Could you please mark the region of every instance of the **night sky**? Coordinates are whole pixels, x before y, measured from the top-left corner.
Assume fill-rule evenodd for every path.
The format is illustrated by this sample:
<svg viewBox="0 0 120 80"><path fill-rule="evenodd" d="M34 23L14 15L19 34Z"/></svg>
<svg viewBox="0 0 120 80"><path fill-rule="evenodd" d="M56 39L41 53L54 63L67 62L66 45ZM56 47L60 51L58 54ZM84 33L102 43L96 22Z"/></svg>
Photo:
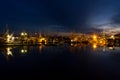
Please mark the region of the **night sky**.
<svg viewBox="0 0 120 80"><path fill-rule="evenodd" d="M120 21L120 0L0 0L0 30L4 30L6 24L8 24L11 31L20 31L24 30L31 31L71 31L79 31L81 32L99 29L107 29L109 28L113 30L114 29L119 29Z"/></svg>

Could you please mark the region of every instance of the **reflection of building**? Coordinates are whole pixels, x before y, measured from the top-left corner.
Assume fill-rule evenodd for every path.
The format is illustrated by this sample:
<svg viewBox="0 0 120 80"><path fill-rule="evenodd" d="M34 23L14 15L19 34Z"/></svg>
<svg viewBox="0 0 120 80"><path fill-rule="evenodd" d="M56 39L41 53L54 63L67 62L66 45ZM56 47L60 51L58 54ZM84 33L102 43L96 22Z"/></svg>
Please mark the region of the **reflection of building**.
<svg viewBox="0 0 120 80"><path fill-rule="evenodd" d="M2 53L6 58L8 60L13 56L12 47L7 47L3 48L3 47L0 49Z"/></svg>

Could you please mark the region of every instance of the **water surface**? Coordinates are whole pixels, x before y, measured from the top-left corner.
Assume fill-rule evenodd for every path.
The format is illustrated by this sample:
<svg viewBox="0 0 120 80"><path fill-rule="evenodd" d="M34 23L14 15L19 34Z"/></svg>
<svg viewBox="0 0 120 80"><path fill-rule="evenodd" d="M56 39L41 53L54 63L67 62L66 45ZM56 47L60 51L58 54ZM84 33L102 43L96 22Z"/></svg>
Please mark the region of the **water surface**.
<svg viewBox="0 0 120 80"><path fill-rule="evenodd" d="M0 47L0 73L7 75L10 74L21 74L21 73L25 75L27 74L34 75L52 75L50 74L56 75L54 74L61 75L77 76L94 77L113 77L118 78L120 74L120 47L102 47L91 45L75 45L71 44L73 45L68 45L50 46L43 46L45 45L38 46L16 46Z"/></svg>

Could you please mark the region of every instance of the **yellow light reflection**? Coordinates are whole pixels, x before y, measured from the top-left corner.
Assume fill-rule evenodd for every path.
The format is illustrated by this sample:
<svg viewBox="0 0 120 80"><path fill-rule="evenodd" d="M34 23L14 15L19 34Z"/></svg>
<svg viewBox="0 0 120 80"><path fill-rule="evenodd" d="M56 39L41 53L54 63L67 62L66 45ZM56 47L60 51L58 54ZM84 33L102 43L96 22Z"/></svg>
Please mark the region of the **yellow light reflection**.
<svg viewBox="0 0 120 80"><path fill-rule="evenodd" d="M110 50L113 50L113 47L109 47Z"/></svg>
<svg viewBox="0 0 120 80"><path fill-rule="evenodd" d="M72 46L75 44L71 43L71 47Z"/></svg>
<svg viewBox="0 0 120 80"><path fill-rule="evenodd" d="M93 45L93 49L96 49L97 48L97 44L94 43Z"/></svg>
<svg viewBox="0 0 120 80"><path fill-rule="evenodd" d="M44 46L42 45L39 46L39 51L41 52Z"/></svg>
<svg viewBox="0 0 120 80"><path fill-rule="evenodd" d="M9 55L13 56L11 49L13 48L8 47L10 48L6 48L7 52L7 55Z"/></svg>
<svg viewBox="0 0 120 80"><path fill-rule="evenodd" d="M106 50L104 47L102 51L105 52Z"/></svg>

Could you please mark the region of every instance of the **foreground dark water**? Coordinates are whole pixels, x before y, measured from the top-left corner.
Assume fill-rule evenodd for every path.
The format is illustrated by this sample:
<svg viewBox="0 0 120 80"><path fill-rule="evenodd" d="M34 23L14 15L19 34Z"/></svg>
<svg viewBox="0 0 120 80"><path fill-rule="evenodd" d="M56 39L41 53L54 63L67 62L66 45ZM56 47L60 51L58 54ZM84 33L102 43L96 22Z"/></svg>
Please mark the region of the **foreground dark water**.
<svg viewBox="0 0 120 80"><path fill-rule="evenodd" d="M89 46L85 45L75 45L71 46L67 45L51 46L46 46L40 45L42 46L16 46L4 47L0 47L0 73L4 75L13 75L11 76L18 75L41 75L45 76L50 75L66 75L70 76L89 77L96 77L98 78L105 77L112 78L110 77L119 78L120 72L120 47L101 47L90 45Z"/></svg>

